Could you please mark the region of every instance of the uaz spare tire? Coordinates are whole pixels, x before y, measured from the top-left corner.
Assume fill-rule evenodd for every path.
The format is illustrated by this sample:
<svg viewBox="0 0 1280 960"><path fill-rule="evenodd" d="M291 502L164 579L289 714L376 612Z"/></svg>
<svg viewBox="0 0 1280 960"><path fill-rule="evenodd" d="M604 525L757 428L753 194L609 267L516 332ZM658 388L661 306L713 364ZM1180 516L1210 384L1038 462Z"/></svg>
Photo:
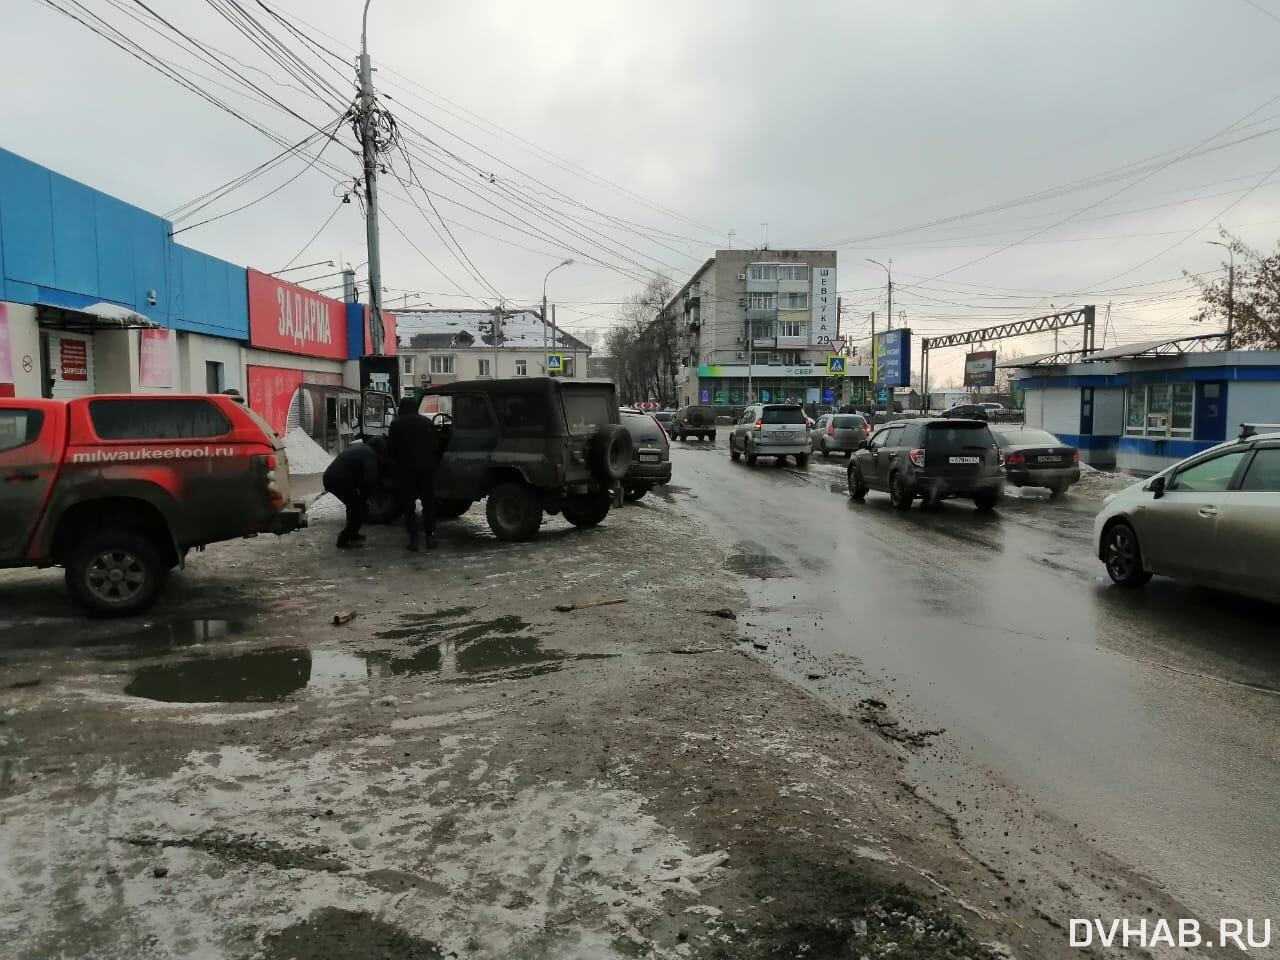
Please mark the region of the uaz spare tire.
<svg viewBox="0 0 1280 960"><path fill-rule="evenodd" d="M601 427L592 440L590 454L590 463L592 471L603 480L618 480L624 477L630 465L633 449L632 437L625 427L618 424L608 424Z"/></svg>

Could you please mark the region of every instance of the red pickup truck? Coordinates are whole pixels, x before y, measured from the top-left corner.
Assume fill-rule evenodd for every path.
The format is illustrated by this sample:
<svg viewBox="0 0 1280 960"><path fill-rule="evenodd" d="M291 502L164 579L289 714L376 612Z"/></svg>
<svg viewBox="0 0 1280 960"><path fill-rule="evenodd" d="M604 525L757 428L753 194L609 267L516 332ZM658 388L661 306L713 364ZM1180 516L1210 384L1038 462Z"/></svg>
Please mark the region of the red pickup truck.
<svg viewBox="0 0 1280 960"><path fill-rule="evenodd" d="M306 525L305 508L289 502L289 475L284 446L268 426L236 397L225 395L170 396L164 395L94 395L70 400L0 398L0 567L62 565L71 594L95 615L123 615L141 611L153 601L171 569L182 564L190 548L265 532L281 534Z"/></svg>

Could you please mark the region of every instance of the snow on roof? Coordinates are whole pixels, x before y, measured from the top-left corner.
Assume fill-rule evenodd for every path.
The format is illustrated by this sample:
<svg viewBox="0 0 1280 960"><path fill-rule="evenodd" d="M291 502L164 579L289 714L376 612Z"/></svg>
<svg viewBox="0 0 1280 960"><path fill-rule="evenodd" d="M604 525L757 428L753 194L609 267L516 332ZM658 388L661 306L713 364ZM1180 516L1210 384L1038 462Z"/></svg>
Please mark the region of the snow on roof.
<svg viewBox="0 0 1280 960"><path fill-rule="evenodd" d="M442 335L446 334L457 335L465 331L476 344L488 342L481 325L492 321L493 312L486 310L430 310L426 311L396 312L398 338L401 345L408 347L412 336L422 334ZM543 323L538 314L532 311L519 311L506 314L503 323L503 347L522 348L541 348L544 342ZM548 327L546 331L547 343L552 346L583 350L586 345L560 328Z"/></svg>

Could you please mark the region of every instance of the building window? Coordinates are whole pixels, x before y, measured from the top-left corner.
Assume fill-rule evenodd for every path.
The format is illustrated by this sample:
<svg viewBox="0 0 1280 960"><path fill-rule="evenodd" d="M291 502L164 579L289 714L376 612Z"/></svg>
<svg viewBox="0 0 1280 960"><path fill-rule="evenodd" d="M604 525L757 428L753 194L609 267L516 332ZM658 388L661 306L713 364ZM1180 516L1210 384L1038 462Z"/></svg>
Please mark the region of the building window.
<svg viewBox="0 0 1280 960"><path fill-rule="evenodd" d="M803 364L801 351L781 351L778 355L782 364L790 366L798 366Z"/></svg>
<svg viewBox="0 0 1280 960"><path fill-rule="evenodd" d="M1129 387L1127 391L1125 430L1126 435L1159 438L1188 438L1192 436L1194 416L1194 385L1190 383L1162 384Z"/></svg>
<svg viewBox="0 0 1280 960"><path fill-rule="evenodd" d="M805 337L804 323L799 321L781 321L778 326L778 335L781 337Z"/></svg>
<svg viewBox="0 0 1280 960"><path fill-rule="evenodd" d="M769 292L752 292L749 296L749 309L756 310L772 310L777 309L777 295Z"/></svg>
<svg viewBox="0 0 1280 960"><path fill-rule="evenodd" d="M414 356L411 354L403 354L400 358L400 371L402 376L412 377L414 370Z"/></svg>
<svg viewBox="0 0 1280 960"><path fill-rule="evenodd" d="M213 361L205 361L206 381L206 393L213 394L220 394L225 388L225 371L223 362Z"/></svg>
<svg viewBox="0 0 1280 960"><path fill-rule="evenodd" d="M779 308L785 310L808 310L810 305L808 293L785 292L780 295Z"/></svg>
<svg viewBox="0 0 1280 960"><path fill-rule="evenodd" d="M431 374L453 374L455 369L454 364L454 356L450 355L431 355L429 358L429 368Z"/></svg>
<svg viewBox="0 0 1280 960"><path fill-rule="evenodd" d="M478 377L485 378L492 376L491 367L491 361L488 359L478 359Z"/></svg>
<svg viewBox="0 0 1280 960"><path fill-rule="evenodd" d="M750 323L750 335L753 340L758 339L773 339L776 335L776 326L773 321L761 320L757 320Z"/></svg>
<svg viewBox="0 0 1280 960"><path fill-rule="evenodd" d="M804 281L808 280L809 274L809 269L807 265L779 265L777 268L777 279L780 281Z"/></svg>
<svg viewBox="0 0 1280 960"><path fill-rule="evenodd" d="M515 376L527 376L527 361L522 359L515 360Z"/></svg>
<svg viewBox="0 0 1280 960"><path fill-rule="evenodd" d="M748 268L748 278L751 280L776 280L778 275L778 268L776 264L751 264Z"/></svg>
<svg viewBox="0 0 1280 960"><path fill-rule="evenodd" d="M780 362L777 354L767 352L751 353L751 365L776 365Z"/></svg>

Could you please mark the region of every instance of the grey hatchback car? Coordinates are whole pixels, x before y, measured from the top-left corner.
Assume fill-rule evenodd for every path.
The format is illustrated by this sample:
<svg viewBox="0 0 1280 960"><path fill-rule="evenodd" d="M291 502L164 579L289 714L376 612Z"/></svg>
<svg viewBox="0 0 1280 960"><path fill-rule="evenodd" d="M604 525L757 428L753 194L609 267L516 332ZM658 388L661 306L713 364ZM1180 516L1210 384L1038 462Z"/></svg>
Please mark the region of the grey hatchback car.
<svg viewBox="0 0 1280 960"><path fill-rule="evenodd" d="M838 451L850 456L870 434L867 422L860 414L825 414L818 418L810 432L813 450L826 457Z"/></svg>
<svg viewBox="0 0 1280 960"><path fill-rule="evenodd" d="M622 481L625 500L638 501L655 486L668 483L673 475L669 441L664 428L656 416L631 408L621 408L622 425L631 433L633 450L631 462Z"/></svg>
<svg viewBox="0 0 1280 960"><path fill-rule="evenodd" d="M729 438L730 456L735 461L744 456L748 464L755 464L759 456L775 457L779 463L791 455L798 466L805 466L812 450L808 418L800 405L778 404L755 404L747 408L734 426Z"/></svg>

